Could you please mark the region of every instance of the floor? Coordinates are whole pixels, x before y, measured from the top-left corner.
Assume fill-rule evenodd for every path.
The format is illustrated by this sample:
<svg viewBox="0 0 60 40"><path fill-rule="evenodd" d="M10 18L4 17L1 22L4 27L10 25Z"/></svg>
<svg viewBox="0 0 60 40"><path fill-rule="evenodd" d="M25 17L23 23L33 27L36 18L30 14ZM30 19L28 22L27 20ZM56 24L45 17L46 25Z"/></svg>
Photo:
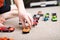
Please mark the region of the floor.
<svg viewBox="0 0 60 40"><path fill-rule="evenodd" d="M53 7L39 8L33 8L29 9L31 8L27 9L26 8L27 12L31 13L32 16L39 11L42 11L43 14L48 13L50 13L50 16L49 20L45 22L43 21L43 17L41 17L37 26L33 27L32 28L30 32L31 33L26 34L22 34L22 32L21 28L18 23L19 23L18 19L19 21L18 17L7 20L8 21L4 24L10 26L11 25L15 25L13 26L17 29L13 32L11 33L0 33L0 37L6 37L4 36L8 37L13 38L16 40L60 40L60 6L56 6L58 7ZM52 22L51 19L52 16L51 15L53 13L57 13L57 17L58 21L56 22Z"/></svg>

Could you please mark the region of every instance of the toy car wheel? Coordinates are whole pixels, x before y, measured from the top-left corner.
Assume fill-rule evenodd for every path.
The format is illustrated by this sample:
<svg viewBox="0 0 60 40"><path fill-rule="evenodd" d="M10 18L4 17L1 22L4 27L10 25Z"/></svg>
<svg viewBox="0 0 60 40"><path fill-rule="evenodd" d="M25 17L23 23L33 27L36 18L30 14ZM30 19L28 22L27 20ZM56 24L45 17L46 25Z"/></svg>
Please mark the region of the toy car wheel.
<svg viewBox="0 0 60 40"><path fill-rule="evenodd" d="M0 29L1 31L1 26Z"/></svg>
<svg viewBox="0 0 60 40"><path fill-rule="evenodd" d="M11 27L10 27L9 30L9 32L12 32L16 29Z"/></svg>

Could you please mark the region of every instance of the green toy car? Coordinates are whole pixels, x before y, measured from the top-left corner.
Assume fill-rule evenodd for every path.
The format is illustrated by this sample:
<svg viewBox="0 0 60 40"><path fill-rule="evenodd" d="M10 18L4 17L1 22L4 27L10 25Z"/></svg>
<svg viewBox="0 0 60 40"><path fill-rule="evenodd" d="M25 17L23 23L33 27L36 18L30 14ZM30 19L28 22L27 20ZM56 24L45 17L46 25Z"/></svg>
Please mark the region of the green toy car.
<svg viewBox="0 0 60 40"><path fill-rule="evenodd" d="M53 13L52 15L52 19L50 19L54 22L57 21L57 17L56 13Z"/></svg>

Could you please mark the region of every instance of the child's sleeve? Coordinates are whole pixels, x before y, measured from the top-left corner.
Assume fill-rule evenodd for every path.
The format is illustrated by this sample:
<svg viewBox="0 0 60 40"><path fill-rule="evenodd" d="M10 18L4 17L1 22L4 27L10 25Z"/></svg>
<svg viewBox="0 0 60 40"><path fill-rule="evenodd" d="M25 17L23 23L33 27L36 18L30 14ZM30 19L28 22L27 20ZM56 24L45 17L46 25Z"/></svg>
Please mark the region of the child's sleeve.
<svg viewBox="0 0 60 40"><path fill-rule="evenodd" d="M4 0L0 0L0 6L1 8L4 4Z"/></svg>

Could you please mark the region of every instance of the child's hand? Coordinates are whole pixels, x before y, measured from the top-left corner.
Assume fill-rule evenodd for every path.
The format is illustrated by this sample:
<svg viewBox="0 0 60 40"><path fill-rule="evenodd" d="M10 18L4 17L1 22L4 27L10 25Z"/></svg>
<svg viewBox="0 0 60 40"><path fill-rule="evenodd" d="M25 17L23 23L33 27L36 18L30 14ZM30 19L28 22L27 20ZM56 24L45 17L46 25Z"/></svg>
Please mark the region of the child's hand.
<svg viewBox="0 0 60 40"><path fill-rule="evenodd" d="M0 23L4 23L6 20L2 17L0 17Z"/></svg>
<svg viewBox="0 0 60 40"><path fill-rule="evenodd" d="M30 27L33 25L33 18L32 17L29 13L25 12L21 12L23 13L19 12L19 19L22 23L23 26L25 26L25 22L24 21L26 20Z"/></svg>
<svg viewBox="0 0 60 40"><path fill-rule="evenodd" d="M30 26L31 27L33 23L33 19L30 15L30 14L26 12L24 5L23 0L14 0L16 5L18 9L19 16L19 20L22 22L23 28L25 26L25 22L24 21L26 20Z"/></svg>

